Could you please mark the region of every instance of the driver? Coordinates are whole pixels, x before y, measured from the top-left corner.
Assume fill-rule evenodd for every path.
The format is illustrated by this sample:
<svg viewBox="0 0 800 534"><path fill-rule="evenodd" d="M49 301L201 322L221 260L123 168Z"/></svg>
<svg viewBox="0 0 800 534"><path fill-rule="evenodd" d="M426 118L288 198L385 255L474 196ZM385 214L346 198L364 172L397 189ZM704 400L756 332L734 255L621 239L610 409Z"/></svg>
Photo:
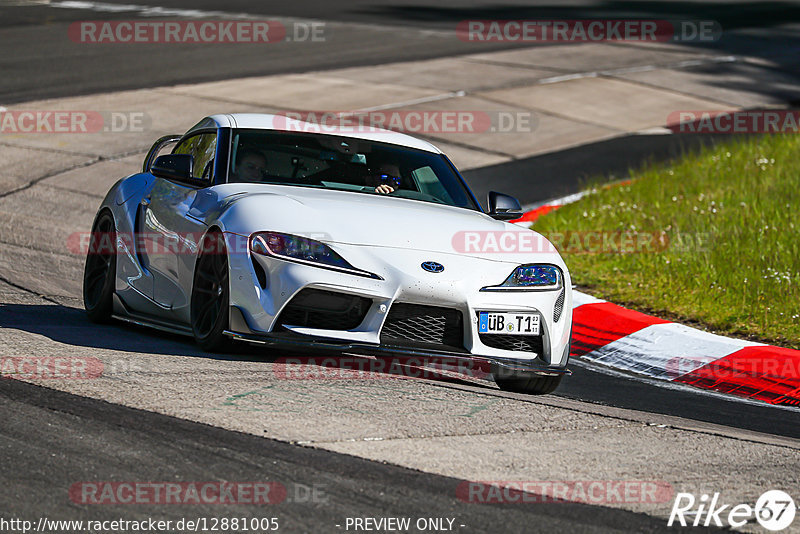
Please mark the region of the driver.
<svg viewBox="0 0 800 534"><path fill-rule="evenodd" d="M250 149L244 149L236 156L236 169L233 175L235 180L239 182L261 182L266 172L267 160L264 154L256 150Z"/></svg>
<svg viewBox="0 0 800 534"><path fill-rule="evenodd" d="M379 183L375 188L375 192L382 194L388 194L393 192L399 188L402 180L399 168L396 164L384 163L380 165L379 169L374 178Z"/></svg>

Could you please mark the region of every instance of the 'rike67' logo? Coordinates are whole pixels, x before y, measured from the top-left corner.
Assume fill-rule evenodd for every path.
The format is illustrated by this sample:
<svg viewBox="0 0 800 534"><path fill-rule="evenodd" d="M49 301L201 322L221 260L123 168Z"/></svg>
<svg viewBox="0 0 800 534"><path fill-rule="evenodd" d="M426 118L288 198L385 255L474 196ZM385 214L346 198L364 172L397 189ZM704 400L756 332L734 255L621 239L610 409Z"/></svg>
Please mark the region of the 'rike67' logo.
<svg viewBox="0 0 800 534"><path fill-rule="evenodd" d="M677 493L667 525L671 527L676 520L682 526L702 526L707 527L713 525L720 527L727 525L733 527L743 527L752 517L764 528L771 531L780 531L790 526L795 518L796 506L791 496L780 490L769 490L761 495L753 506L746 504L738 504L734 506L720 503L720 493L714 493L709 502L709 495L705 494L701 495L698 503L694 495L690 493ZM687 516L695 518L687 523Z"/></svg>

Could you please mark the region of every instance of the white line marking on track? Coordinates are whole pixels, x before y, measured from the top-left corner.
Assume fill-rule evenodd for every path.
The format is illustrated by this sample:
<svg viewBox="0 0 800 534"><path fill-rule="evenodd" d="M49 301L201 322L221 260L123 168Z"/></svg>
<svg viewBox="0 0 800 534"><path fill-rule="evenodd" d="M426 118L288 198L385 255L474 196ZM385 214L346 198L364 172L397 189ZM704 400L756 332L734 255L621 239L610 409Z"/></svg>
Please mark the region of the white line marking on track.
<svg viewBox="0 0 800 534"><path fill-rule="evenodd" d="M66 9L78 9L110 13L124 13L128 12L135 13L146 17L165 16L169 16L189 18L199 18L222 17L229 19L239 18L246 19L256 18L255 16L247 13L235 13L220 11L208 11L193 9L163 8L163 7L132 4L118 4L73 0L64 0L50 3L50 7Z"/></svg>
<svg viewBox="0 0 800 534"><path fill-rule="evenodd" d="M604 76L614 76L625 74L658 70L676 69L707 64L735 62L739 60L736 56L726 55L728 56L717 56L691 60L686 60L674 63L662 65L645 65L604 70L600 71L590 71L557 76L540 79L538 84L549 84L586 78L594 78Z"/></svg>
<svg viewBox="0 0 800 534"><path fill-rule="evenodd" d="M309 17L297 18L299 17L273 16L266 14L253 14L240 12L210 11L191 9L169 8L136 4L117 4L77 0L62 0L44 4L54 8L69 9L80 9L99 12L114 13L134 13L144 17L173 17L196 18L219 18L227 20L273 20L288 23L299 21L308 22L323 22L327 24L345 25L349 28L361 28L374 31L378 28L384 29L411 32L422 38L429 36L448 37L455 33L451 30L422 29L417 27L397 25L385 25L347 22L345 23L326 21Z"/></svg>
<svg viewBox="0 0 800 534"><path fill-rule="evenodd" d="M539 80L539 84L548 84L557 83L565 81L569 81L577 79L590 78L598 77L600 73L596 71L590 71L588 72L576 73L565 75L550 77Z"/></svg>
<svg viewBox="0 0 800 534"><path fill-rule="evenodd" d="M636 134L641 135L670 135L674 133L673 131L668 128L659 126L637 131Z"/></svg>
<svg viewBox="0 0 800 534"><path fill-rule="evenodd" d="M376 111L417 104L438 101L453 98L462 97L466 95L466 91L456 91L418 98L400 102L392 103L359 109L352 113L363 112Z"/></svg>

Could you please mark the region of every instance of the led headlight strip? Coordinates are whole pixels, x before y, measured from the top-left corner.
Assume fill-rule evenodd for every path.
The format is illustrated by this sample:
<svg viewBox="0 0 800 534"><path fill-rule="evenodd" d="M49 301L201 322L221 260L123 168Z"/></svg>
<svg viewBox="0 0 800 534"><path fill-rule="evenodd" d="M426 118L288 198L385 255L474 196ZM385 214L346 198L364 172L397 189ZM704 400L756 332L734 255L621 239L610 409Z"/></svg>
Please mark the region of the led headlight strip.
<svg viewBox="0 0 800 534"><path fill-rule="evenodd" d="M527 291L556 290L563 287L563 275L561 271L557 266L548 264L525 264L517 267L502 284L495 286L488 286L481 289L481 291L529 290Z"/></svg>
<svg viewBox="0 0 800 534"><path fill-rule="evenodd" d="M381 279L378 275L355 268L325 243L299 236L275 232L257 232L250 237L250 252L265 256L273 257L289 261L370 278Z"/></svg>

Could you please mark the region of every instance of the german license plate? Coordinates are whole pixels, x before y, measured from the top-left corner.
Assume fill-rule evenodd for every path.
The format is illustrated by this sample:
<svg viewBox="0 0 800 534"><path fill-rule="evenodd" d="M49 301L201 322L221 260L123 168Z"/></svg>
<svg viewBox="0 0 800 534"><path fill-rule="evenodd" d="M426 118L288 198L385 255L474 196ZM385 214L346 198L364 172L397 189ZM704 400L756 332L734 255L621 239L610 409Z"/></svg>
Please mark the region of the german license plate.
<svg viewBox="0 0 800 534"><path fill-rule="evenodd" d="M540 331L540 316L535 313L509 313L487 312L479 312L479 333L517 335L539 335Z"/></svg>

